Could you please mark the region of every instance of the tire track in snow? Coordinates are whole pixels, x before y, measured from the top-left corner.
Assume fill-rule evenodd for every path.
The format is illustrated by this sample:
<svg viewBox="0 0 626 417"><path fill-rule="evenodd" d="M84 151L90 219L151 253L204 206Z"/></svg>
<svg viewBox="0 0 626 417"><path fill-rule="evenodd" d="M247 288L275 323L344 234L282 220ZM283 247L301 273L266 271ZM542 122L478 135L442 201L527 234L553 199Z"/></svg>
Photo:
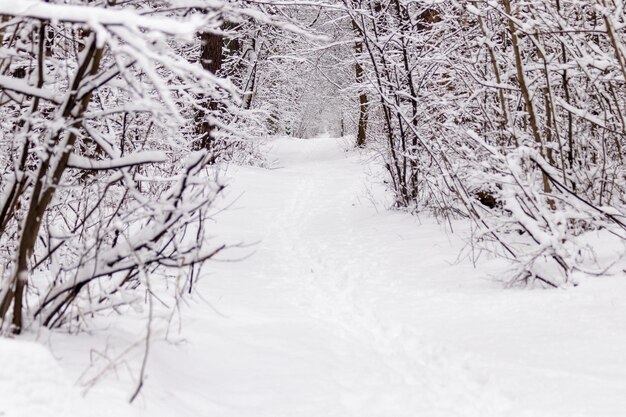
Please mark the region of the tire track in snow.
<svg viewBox="0 0 626 417"><path fill-rule="evenodd" d="M306 309L310 315L331 328L337 338L329 342L334 353L345 360L334 376L341 391L342 406L347 415L362 416L481 416L507 416L508 403L491 384L482 382L469 369L465 359L420 338L415 329L383 322L376 316L376 298L393 293L383 290L389 280L379 271L376 259L383 255L379 245L367 245L357 238L351 207L364 179L360 168L344 158L323 159L330 153L323 150L327 147L341 153L335 140L313 140L301 143L312 158L302 158L307 163L300 163L289 168L297 178L276 228L276 237L287 256L285 288L294 292L295 302ZM338 219L330 224L328 219Z"/></svg>

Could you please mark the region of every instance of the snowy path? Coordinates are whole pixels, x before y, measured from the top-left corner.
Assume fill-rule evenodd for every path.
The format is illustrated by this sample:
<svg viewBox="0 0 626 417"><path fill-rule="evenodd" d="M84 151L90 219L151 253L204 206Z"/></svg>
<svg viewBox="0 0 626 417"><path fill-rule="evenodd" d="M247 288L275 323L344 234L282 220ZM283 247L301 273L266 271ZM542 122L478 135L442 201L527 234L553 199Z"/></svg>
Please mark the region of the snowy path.
<svg viewBox="0 0 626 417"><path fill-rule="evenodd" d="M558 291L505 290L490 278L502 270L497 262L482 263L477 270L467 261L454 262L463 243L430 220L421 224L415 217L383 210L379 213L367 197L365 168L358 154L346 154L336 139L300 141L283 139L274 142L273 156L277 159L278 169L235 168L228 175L235 179L229 199L244 193L230 209L218 215L215 234L232 242L257 242L254 255L239 262L212 263L198 288L206 303L198 298L182 313L187 321L181 334L187 341L181 345L158 344L151 354L147 385L132 413L149 416L222 417L279 417L528 416L623 416L626 411L626 286L623 277L589 281L576 290ZM103 399L112 392L104 390L93 395ZM228 257L244 255L245 249Z"/></svg>

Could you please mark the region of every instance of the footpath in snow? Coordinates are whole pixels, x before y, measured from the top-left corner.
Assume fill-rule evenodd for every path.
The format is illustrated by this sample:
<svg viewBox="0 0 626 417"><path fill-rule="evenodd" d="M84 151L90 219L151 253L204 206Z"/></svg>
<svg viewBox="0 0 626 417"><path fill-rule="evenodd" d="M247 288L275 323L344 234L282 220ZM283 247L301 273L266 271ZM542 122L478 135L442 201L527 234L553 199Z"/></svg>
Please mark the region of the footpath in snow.
<svg viewBox="0 0 626 417"><path fill-rule="evenodd" d="M497 279L504 266L496 261L482 260L475 269L470 260L457 258L463 246L462 223L455 234L436 222L386 210L385 204L374 205L370 197L365 157L354 152L345 153L341 140L324 138L309 140L280 139L272 143L272 156L277 161L274 169L232 167L227 176L233 181L227 201L237 200L216 217L215 239L257 244L221 256L223 261L243 258L236 262L212 262L198 285L199 294L183 311L182 344L156 343L151 353L146 386L134 407L118 404L117 415L208 417L384 417L591 416L626 416L626 280L622 277L587 280L576 289L550 291L505 289ZM85 400L104 407L116 391L116 378L109 378ZM81 366L79 357L64 357L60 362L70 376L78 376Z"/></svg>

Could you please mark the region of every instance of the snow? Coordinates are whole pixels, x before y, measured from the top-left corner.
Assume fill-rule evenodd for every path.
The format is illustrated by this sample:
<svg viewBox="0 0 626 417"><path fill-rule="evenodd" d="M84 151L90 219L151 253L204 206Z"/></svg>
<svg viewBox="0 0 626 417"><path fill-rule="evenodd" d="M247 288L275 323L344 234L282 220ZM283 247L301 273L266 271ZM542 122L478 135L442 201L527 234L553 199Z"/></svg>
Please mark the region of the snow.
<svg viewBox="0 0 626 417"><path fill-rule="evenodd" d="M158 151L144 151L111 160L95 160L75 154L71 154L67 165L72 168L77 168L87 170L106 170L137 165L164 162L167 158L164 152Z"/></svg>
<svg viewBox="0 0 626 417"><path fill-rule="evenodd" d="M108 25L124 25L128 27L139 27L170 34L191 36L202 24L204 19L195 16L187 21L183 22L172 19L152 16L145 16L138 12L111 8L91 7L82 5L52 4L38 0L20 0L18 4L8 0L0 0L0 13L12 16L20 16L43 19L49 19L55 22L59 21L77 23L85 23L96 29Z"/></svg>
<svg viewBox="0 0 626 417"><path fill-rule="evenodd" d="M82 404L77 392L65 377L62 369L47 349L36 343L4 339L0 339L0 417L28 417L35 416L44 417L48 416L53 417L61 416L70 417L77 417L85 415Z"/></svg>
<svg viewBox="0 0 626 417"><path fill-rule="evenodd" d="M344 151L345 142L328 137L309 140L281 139L271 142L271 156L277 160L273 168L229 167L230 191L219 204L229 208L217 215L213 233L221 242L253 244L223 253L216 262L211 262L197 286L198 295L182 308L183 326L180 335L171 330L167 342L152 345L145 387L132 407L127 404L134 382L129 372L119 371L101 381L86 394L91 410L106 409L111 415L146 416L292 417L515 416L535 417L622 416L626 407L626 305L623 301L626 285L624 276L581 279L579 287L562 290L505 289L498 279L508 265L482 254L475 269L462 240L469 233L464 222L452 223L455 233L432 220L387 210L386 194L370 179L371 154ZM80 381L88 361L90 346L136 340L136 330L109 326L104 332L71 336L51 332L43 336L71 380ZM7 369L29 369L21 381L38 385L35 363L44 362L42 386L67 389L61 372L43 349L26 343L36 359ZM4 371L22 349L14 341L0 341L0 405L14 373Z"/></svg>
<svg viewBox="0 0 626 417"><path fill-rule="evenodd" d="M31 86L26 82L9 76L0 75L0 87L3 89L9 90L17 92L21 94L30 95L44 99L50 101L54 103L59 104L58 98L55 96L55 92L47 90L42 88L38 88Z"/></svg>

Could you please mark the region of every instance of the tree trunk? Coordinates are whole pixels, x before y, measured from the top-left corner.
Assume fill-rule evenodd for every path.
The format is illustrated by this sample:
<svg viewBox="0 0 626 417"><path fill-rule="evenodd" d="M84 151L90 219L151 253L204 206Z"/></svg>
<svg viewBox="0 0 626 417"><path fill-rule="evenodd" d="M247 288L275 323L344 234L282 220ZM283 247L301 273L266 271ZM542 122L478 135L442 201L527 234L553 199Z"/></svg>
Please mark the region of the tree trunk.
<svg viewBox="0 0 626 417"><path fill-rule="evenodd" d="M367 113L368 107L368 99L366 94L362 90L359 96L359 114L357 138L357 147L363 147L366 142L367 125L368 117ZM363 85L363 69L359 61L359 57L363 51L363 45L360 40L356 40L354 46L356 56L355 65L356 81L359 86ZM353 31L355 36L359 36L359 30L356 21L352 20Z"/></svg>
<svg viewBox="0 0 626 417"><path fill-rule="evenodd" d="M49 138L43 149L47 150L39 163L33 189L30 196L29 205L26 215L21 225L21 233L16 260L15 270L12 281L13 290L5 293L0 305L1 321L5 320L11 301L13 305L12 332L18 334L22 331L23 323L23 300L28 281L28 262L33 254L45 212L53 198L66 168L70 155L73 151L77 137L75 133L92 97L92 91L79 99L78 94L79 88L85 77L95 75L99 68L103 53L103 49L97 47L95 36L92 35L87 52L79 66L72 83L72 91L60 113L61 118L70 121L71 129L65 132L60 132ZM48 183L43 179L50 178Z"/></svg>
<svg viewBox="0 0 626 417"><path fill-rule="evenodd" d="M200 33L200 59L202 67L206 70L214 74L218 73L222 66L223 56L223 48L224 40L222 35L206 32ZM199 136L194 145L195 149L207 149L211 148L212 142L211 136L213 132L214 128L207 116L217 110L217 102L213 100L200 97L201 104L204 108L198 111L196 115L196 132Z"/></svg>

